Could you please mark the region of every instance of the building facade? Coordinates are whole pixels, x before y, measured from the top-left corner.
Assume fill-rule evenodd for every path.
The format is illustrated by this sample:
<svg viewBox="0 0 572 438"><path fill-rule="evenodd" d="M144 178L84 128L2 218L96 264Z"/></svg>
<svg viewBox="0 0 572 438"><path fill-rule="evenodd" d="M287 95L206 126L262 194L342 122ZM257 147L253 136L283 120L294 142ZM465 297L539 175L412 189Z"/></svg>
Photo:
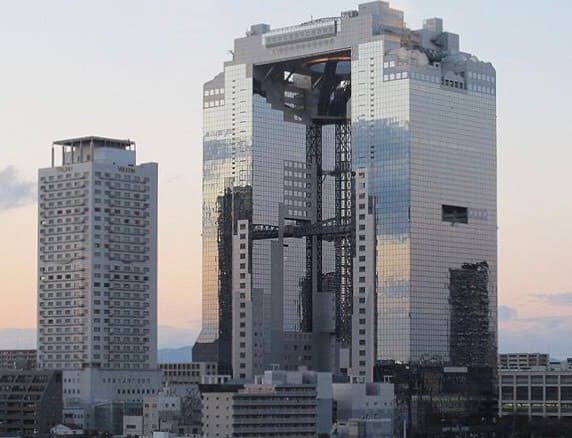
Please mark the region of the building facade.
<svg viewBox="0 0 572 438"><path fill-rule="evenodd" d="M157 163L136 164L135 142L99 137L84 137L53 142L51 167L40 169L38 184L38 365L40 369L64 369L64 397L67 408L78 404L89 409L98 402L142 400L143 395L160 389L160 372L157 368ZM93 413L87 413L88 426L93 417Z"/></svg>
<svg viewBox="0 0 572 438"><path fill-rule="evenodd" d="M37 369L37 351L33 349L19 349L17 350L0 350L0 369Z"/></svg>
<svg viewBox="0 0 572 438"><path fill-rule="evenodd" d="M329 433L332 426L332 385L331 374L305 371L281 371L273 370L256 377L256 382L252 384L201 385L202 411L202 429L204 436L215 437L253 437L258 436L273 437L284 436L311 437Z"/></svg>
<svg viewBox="0 0 572 438"><path fill-rule="evenodd" d="M0 436L31 436L46 437L50 436L50 429L56 425L62 422L62 371L38 370L24 370L0 369Z"/></svg>
<svg viewBox="0 0 572 438"><path fill-rule="evenodd" d="M162 372L163 378L163 386L171 386L197 384L203 383L203 376L214 376L218 375L217 366L216 362L181 362L177 363L160 363L159 366Z"/></svg>
<svg viewBox="0 0 572 438"><path fill-rule="evenodd" d="M525 370L534 367L544 367L548 366L550 361L549 354L545 353L505 353L499 355L498 365L500 369L521 369Z"/></svg>
<svg viewBox="0 0 572 438"><path fill-rule="evenodd" d="M350 382L333 384L334 415L332 432L331 437L364 437L373 436L383 438L388 438L396 436L395 421L397 412L396 407L395 388L392 383L366 382L363 376L353 376Z"/></svg>
<svg viewBox="0 0 572 438"><path fill-rule="evenodd" d="M204 85L203 208L203 327L193 351L194 359L219 362L219 370L249 382L273 363L290 370L296 355L314 370L368 377L371 382L375 360L461 365L478 357L479 364L496 369L497 303L496 126L496 83L494 66L460 50L459 35L444 31L441 18L427 19L420 30L405 27L402 12L391 8L386 2L377 1L359 5L359 9L281 29L272 29L266 24L253 25L246 36L235 40L233 59L225 63L224 71ZM466 329L481 341L476 345L462 344ZM305 345L303 354L292 354L292 344ZM471 298L465 309L462 296Z"/></svg>
<svg viewBox="0 0 572 438"><path fill-rule="evenodd" d="M516 416L532 419L544 418L572 420L572 358L562 361L549 361L549 354L535 353L511 353L499 355L499 417L506 417Z"/></svg>

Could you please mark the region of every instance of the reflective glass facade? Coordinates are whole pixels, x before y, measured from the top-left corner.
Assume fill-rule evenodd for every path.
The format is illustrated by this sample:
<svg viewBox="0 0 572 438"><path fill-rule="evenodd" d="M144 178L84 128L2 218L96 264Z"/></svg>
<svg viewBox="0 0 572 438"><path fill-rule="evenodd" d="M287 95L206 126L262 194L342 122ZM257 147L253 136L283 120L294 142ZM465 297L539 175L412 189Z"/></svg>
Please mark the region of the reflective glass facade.
<svg viewBox="0 0 572 438"><path fill-rule="evenodd" d="M496 118L494 83L494 70L488 63L488 74L467 74L467 87L461 88L444 83L442 69L418 61L413 55L379 41L360 45L353 53L352 72L353 100L352 104L354 168L368 167L370 171L370 194L375 197L377 230L378 358L405 361L449 361L450 325L450 269L460 269L462 264L486 261L489 266L489 315L492 343L496 346ZM467 224L443 221L442 205L459 205L468 210ZM466 65L467 70L482 67L482 63L471 59ZM483 81L488 87L474 85Z"/></svg>
<svg viewBox="0 0 572 438"><path fill-rule="evenodd" d="M238 187L252 187L253 212L251 222L255 224L269 224L278 225L279 205L284 202L284 190L297 188L286 186L283 177L285 162L296 162L302 165L306 163L306 128L303 124L285 121L283 112L275 109L261 96L252 94L252 78L246 65L227 66L224 73L205 85L204 94L203 191L203 328L197 340L197 344L212 344L213 351L219 351L217 343L221 334L221 321L225 321L224 303L219 246L219 226L221 218L220 201L226 190ZM284 261L283 330L287 332L298 332L301 328L301 306L300 299L306 266L305 255L306 246L305 239L285 239L284 250ZM263 295L263 308L256 314L265 328L262 335L265 356L270 353L270 328L273 324L270 309L271 271L271 241L255 241L253 245L252 264L252 288ZM333 127L324 129L323 149L325 166L333 167ZM324 198L328 200L324 205L324 215L333 216L333 181L328 181L324 186ZM333 243L323 242L324 268L333 270ZM216 359L212 353L202 357Z"/></svg>
<svg viewBox="0 0 572 438"><path fill-rule="evenodd" d="M216 343L219 337L219 317L230 317L230 314L225 315L220 303L223 292L219 286L220 280L219 276L220 266L218 241L219 223L222 213L220 209L220 197L224 195L226 189L236 186L246 187L252 185L252 102L251 81L248 77L246 65L230 66L220 75L204 86L203 177L203 327L197 342L207 344Z"/></svg>
<svg viewBox="0 0 572 438"><path fill-rule="evenodd" d="M475 299L475 315L487 307L488 324L474 324L485 329L491 350L496 348L496 122L495 71L493 66L459 50L459 35L444 32L441 19L428 19L421 30L406 29L401 12L391 9L386 2L369 2L341 15L274 31L267 24L254 25L245 37L236 40L233 60L225 64L224 72L205 85L204 108L203 256L203 329L196 344L213 346L232 335L240 345L240 336L252 336L255 347L263 349L258 362L268 364L272 354L270 331L290 333L303 331L303 282L308 272L308 237L285 238L278 250L276 237L252 241L248 259L251 282L240 292L242 276L234 279L234 286L227 281L221 230L226 195L239 187L251 190L249 216L232 218L281 229L281 208L303 211L298 182L308 188L315 182L284 178L286 173L307 162L306 127L322 125L322 220L336 217L335 179L342 171L336 169L334 123L351 126L351 169L367 174L368 200L374 208L375 237L353 246L374 245L376 313L368 324L376 329L375 357L406 362L450 363L451 335L451 295L459 296L470 287L450 279L470 277L459 274L467 265L486 264L485 304ZM253 333L225 333L230 294L261 297L260 308L254 310ZM334 242L322 242L321 283L336 289ZM272 297L277 253L281 259L281 283L274 295L283 300L280 321ZM346 352L338 351L340 370L352 368L342 357ZM322 333L331 333L324 311ZM293 216L286 213L285 225L294 224ZM320 303L327 308L328 297L323 293ZM232 203L232 215L242 215ZM351 99L342 100L349 87ZM201 360L219 360L215 357L201 356Z"/></svg>

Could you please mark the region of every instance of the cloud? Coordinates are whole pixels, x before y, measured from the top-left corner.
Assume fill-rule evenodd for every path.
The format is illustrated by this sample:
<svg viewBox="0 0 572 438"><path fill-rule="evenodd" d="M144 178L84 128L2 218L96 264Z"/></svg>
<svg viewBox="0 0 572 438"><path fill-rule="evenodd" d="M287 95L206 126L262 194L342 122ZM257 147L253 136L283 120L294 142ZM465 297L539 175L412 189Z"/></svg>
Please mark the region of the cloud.
<svg viewBox="0 0 572 438"><path fill-rule="evenodd" d="M34 193L35 183L31 181L24 181L19 175L16 169L12 166L8 166L1 170L0 171L0 212L5 211L22 206L34 200Z"/></svg>
<svg viewBox="0 0 572 438"><path fill-rule="evenodd" d="M539 352L548 353L552 356L560 359L572 356L572 338L569 336L572 331L572 317L567 315L555 315L551 316L531 317L518 317L504 321L499 318L499 352Z"/></svg>
<svg viewBox="0 0 572 438"><path fill-rule="evenodd" d="M498 308L498 317L499 321L507 321L514 320L518 318L518 313L516 309L512 307L504 305L499 305Z"/></svg>
<svg viewBox="0 0 572 438"><path fill-rule="evenodd" d="M534 298L538 299L548 304L556 306L572 306L572 292L558 292L556 293L549 293L535 294Z"/></svg>

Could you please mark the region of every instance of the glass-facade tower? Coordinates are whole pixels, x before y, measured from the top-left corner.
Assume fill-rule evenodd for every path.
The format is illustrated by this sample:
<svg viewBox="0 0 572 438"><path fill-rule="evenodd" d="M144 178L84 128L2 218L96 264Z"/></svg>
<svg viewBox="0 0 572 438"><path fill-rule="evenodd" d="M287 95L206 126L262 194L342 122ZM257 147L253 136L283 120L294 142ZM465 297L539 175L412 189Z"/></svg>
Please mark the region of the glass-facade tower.
<svg viewBox="0 0 572 438"><path fill-rule="evenodd" d="M254 25L245 37L235 40L234 58L225 64L224 71L204 86L203 247L203 329L192 352L195 360L215 360L244 380L275 363L287 368L295 363L368 376L375 360L450 364L462 356L457 343L465 314L470 321L486 319L486 323L474 323L474 335L487 340L483 362L491 366L496 348L496 73L492 65L459 50L459 35L444 32L441 19L427 19L420 30L406 29L402 13L379 1L359 5L358 10L274 31L264 24ZM459 307L455 298L477 289L481 292L471 306ZM316 143L315 132L319 132L319 161L311 152ZM459 274L477 265L480 275ZM344 155L342 145L350 145L351 153ZM329 356L321 362L315 356Z"/></svg>

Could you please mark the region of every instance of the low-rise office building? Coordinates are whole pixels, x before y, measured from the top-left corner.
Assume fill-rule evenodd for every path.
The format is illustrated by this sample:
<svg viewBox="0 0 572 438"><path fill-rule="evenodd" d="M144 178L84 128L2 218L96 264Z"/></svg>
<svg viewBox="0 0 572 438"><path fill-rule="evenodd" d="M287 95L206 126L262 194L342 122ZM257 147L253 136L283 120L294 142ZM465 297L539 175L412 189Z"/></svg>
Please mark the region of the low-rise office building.
<svg viewBox="0 0 572 438"><path fill-rule="evenodd" d="M123 416L123 437L138 437L143 436L144 432L144 416Z"/></svg>
<svg viewBox="0 0 572 438"><path fill-rule="evenodd" d="M33 349L16 349L14 350L0 350L0 369L37 369L37 350Z"/></svg>
<svg viewBox="0 0 572 438"><path fill-rule="evenodd" d="M51 428L62 421L62 376L61 371L43 370L11 370L1 369L0 374L0 436L49 436Z"/></svg>
<svg viewBox="0 0 572 438"><path fill-rule="evenodd" d="M366 383L365 378L361 377L352 377L349 383L333 383L334 417L336 436L374 436L391 438L393 434L393 424L396 406L394 384L390 383Z"/></svg>
<svg viewBox="0 0 572 438"><path fill-rule="evenodd" d="M177 396L166 393L161 393L155 396L146 398L143 404L143 430L145 436L150 436L157 431L176 432L179 423L181 419L181 398Z"/></svg>
<svg viewBox="0 0 572 438"><path fill-rule="evenodd" d="M163 374L163 386L198 384L202 383L203 376L212 376L218 374L217 362L180 362L178 363L160 363L159 366Z"/></svg>
<svg viewBox="0 0 572 438"><path fill-rule="evenodd" d="M318 434L330 433L332 421L332 391L331 374L306 371L278 371L274 370L256 377L255 384L245 384L201 385L203 413L203 435L211 437L250 437L259 436L272 437L283 436L314 437Z"/></svg>
<svg viewBox="0 0 572 438"><path fill-rule="evenodd" d="M499 417L512 415L533 417L572 418L572 370L569 366L570 360L550 362L547 357L547 365L526 367L518 369L505 368L499 367Z"/></svg>
<svg viewBox="0 0 572 438"><path fill-rule="evenodd" d="M502 369L530 369L531 367L544 366L549 366L549 355L545 353L504 353L499 355L498 366Z"/></svg>
<svg viewBox="0 0 572 438"><path fill-rule="evenodd" d="M196 437L201 436L201 413L200 394L197 385L178 385L165 388L158 394L146 397L142 405L142 412L136 415L127 415L123 417L123 436L134 436L155 437L161 434L167 434L167 436L173 436Z"/></svg>

